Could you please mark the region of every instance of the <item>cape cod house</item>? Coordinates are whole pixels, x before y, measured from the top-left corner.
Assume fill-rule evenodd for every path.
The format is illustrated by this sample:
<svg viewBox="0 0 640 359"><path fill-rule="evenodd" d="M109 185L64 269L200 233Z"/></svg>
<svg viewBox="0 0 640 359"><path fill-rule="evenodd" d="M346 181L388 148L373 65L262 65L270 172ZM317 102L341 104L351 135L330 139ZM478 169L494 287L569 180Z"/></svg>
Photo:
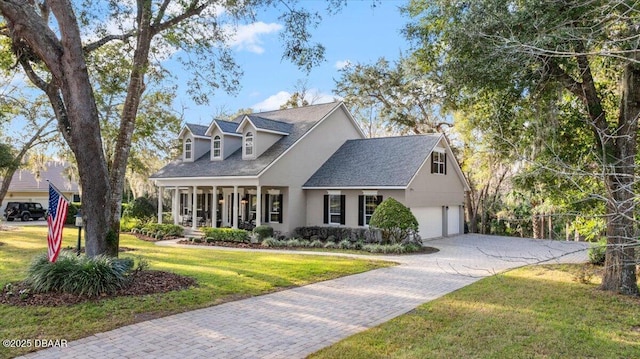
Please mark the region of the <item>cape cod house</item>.
<svg viewBox="0 0 640 359"><path fill-rule="evenodd" d="M215 120L208 126L185 124L179 135L183 149L182 155L150 177L158 187L159 199L169 190L172 198L172 216L174 223L196 227L201 225L238 228L249 222L253 225L268 225L285 235L300 226L367 226L375 207L385 198L392 197L409 207L418 220L421 238L432 238L462 233L464 193L469 187L444 136L435 134L367 139L342 102L330 103L240 116L231 122ZM163 220L159 209L158 220Z"/></svg>

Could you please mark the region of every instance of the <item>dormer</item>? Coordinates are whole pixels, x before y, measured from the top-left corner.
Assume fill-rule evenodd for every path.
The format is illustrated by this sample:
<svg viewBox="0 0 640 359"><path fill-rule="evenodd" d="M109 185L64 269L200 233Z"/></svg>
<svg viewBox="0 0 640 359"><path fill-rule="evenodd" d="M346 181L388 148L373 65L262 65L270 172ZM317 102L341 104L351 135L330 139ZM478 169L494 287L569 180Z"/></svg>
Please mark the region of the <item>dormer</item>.
<svg viewBox="0 0 640 359"><path fill-rule="evenodd" d="M178 137L182 142L183 151L182 160L186 162L192 162L194 161L206 153L210 147L210 137L206 136L207 127L200 125L187 123L180 132Z"/></svg>
<svg viewBox="0 0 640 359"><path fill-rule="evenodd" d="M274 144L280 140L281 138L290 134L293 128L292 124L264 118L253 115L245 115L235 131L242 136L242 157L245 161L257 158Z"/></svg>
<svg viewBox="0 0 640 359"><path fill-rule="evenodd" d="M238 123L220 120L215 119L211 124L206 131L206 135L211 139L210 148L210 161L217 161L225 159L236 151L242 147L242 135L237 133L236 130L238 126Z"/></svg>

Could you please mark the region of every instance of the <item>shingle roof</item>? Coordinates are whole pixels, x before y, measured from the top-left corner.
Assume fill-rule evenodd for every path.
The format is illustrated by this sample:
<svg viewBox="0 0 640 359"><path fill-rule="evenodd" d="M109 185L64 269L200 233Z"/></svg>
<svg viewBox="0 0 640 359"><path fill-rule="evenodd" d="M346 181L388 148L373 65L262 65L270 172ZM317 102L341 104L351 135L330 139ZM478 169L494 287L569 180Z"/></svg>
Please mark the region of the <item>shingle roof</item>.
<svg viewBox="0 0 640 359"><path fill-rule="evenodd" d="M265 112L252 114L262 118L290 124L290 135L284 136L257 158L253 160L242 160L242 150L240 149L221 161L210 161L210 151L192 162L185 162L179 159L173 161L154 174L149 178L156 179L198 177L251 176L257 175L294 144L317 123L342 103L332 102L334 103L322 104L290 109ZM245 116L240 116L233 121L239 123Z"/></svg>
<svg viewBox="0 0 640 359"><path fill-rule="evenodd" d="M358 187L406 187L428 157L441 138L441 135L417 135L409 136L351 140L346 141L312 176L303 186L303 188L335 188Z"/></svg>
<svg viewBox="0 0 640 359"><path fill-rule="evenodd" d="M293 125L289 123L268 119L260 116L252 115L247 115L247 116L257 129L285 133L289 134L291 132Z"/></svg>
<svg viewBox="0 0 640 359"><path fill-rule="evenodd" d="M51 181L61 192L72 192L76 193L80 190L77 181L71 181L65 173L68 164L57 162L48 162L45 169L39 172L38 176L29 170L23 169L16 171L12 178L8 191L11 192L48 192L48 185L47 180Z"/></svg>
<svg viewBox="0 0 640 359"><path fill-rule="evenodd" d="M215 119L214 122L216 123L223 133L235 133L239 123Z"/></svg>
<svg viewBox="0 0 640 359"><path fill-rule="evenodd" d="M197 124L187 123L186 126L192 133L193 135L198 136L206 136L206 132L208 128L209 127Z"/></svg>

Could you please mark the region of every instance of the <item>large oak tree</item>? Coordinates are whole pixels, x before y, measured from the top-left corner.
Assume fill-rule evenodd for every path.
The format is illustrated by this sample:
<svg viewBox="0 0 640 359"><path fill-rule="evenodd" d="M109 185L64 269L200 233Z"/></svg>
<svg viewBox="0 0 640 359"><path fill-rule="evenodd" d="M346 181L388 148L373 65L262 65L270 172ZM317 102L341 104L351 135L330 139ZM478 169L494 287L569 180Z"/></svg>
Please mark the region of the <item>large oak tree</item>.
<svg viewBox="0 0 640 359"><path fill-rule="evenodd" d="M207 90L218 88L232 89L238 86L240 72L233 62L227 43L239 18L251 18L260 7L282 5L284 56L303 68L309 69L322 59L324 51L322 46L311 42L309 28L318 23L320 17L297 6L295 2L267 0L241 1L162 0L75 2L65 0L43 0L39 1L7 0L0 2L0 14L5 23L1 33L10 40L18 62L31 82L46 94L57 119L59 130L75 155L83 193L83 213L86 225L86 254L92 256L103 254L117 256L120 212L125 176L137 115L146 86L146 77L154 66L161 66L161 60L175 53L180 53L179 60L191 70L190 88L199 101L206 101ZM87 61L92 52L114 42L123 43L122 57L126 57L130 68L126 83L126 94L122 107L114 151L108 161L105 155L97 105ZM333 0L328 3L334 8L339 7L342 1ZM114 56L113 61L117 63L120 59Z"/></svg>
<svg viewBox="0 0 640 359"><path fill-rule="evenodd" d="M601 180L605 189L604 199L606 210L608 247L606 254L606 270L602 284L603 289L638 295L634 249L638 245L635 215L635 197L638 118L640 111L640 31L637 25L640 21L640 5L637 1L607 0L515 1L509 0L459 1L437 1L415 0L406 9L415 20L407 29L407 35L417 43L416 55L429 68L439 73L452 103L460 100L455 96L470 96L484 89L507 90L525 97L545 96L554 91L559 101L564 96L574 97L581 106L581 125L593 134L592 150L598 154L597 165L593 167L591 175ZM601 78L615 76L618 82L612 86ZM617 109L608 108L605 103L617 100Z"/></svg>

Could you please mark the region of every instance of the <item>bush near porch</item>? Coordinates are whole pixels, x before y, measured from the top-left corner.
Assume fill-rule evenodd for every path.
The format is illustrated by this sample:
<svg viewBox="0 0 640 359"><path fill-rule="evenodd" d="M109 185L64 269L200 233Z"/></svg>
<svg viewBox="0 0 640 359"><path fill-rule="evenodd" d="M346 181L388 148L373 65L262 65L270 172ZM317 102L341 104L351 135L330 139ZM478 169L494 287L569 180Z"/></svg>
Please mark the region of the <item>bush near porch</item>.
<svg viewBox="0 0 640 359"><path fill-rule="evenodd" d="M250 242L250 236L248 231L242 229L224 228L214 228L208 227L206 228L202 228L202 232L205 234L205 238L208 243L213 242L219 242L226 241L233 242L246 243Z"/></svg>
<svg viewBox="0 0 640 359"><path fill-rule="evenodd" d="M304 227L298 227L293 230L292 237L308 240L318 240L324 242L339 242L346 239L352 242L356 242L361 241L365 243L377 243L381 237L379 231L374 229L366 228L331 227L329 226L308 226Z"/></svg>

